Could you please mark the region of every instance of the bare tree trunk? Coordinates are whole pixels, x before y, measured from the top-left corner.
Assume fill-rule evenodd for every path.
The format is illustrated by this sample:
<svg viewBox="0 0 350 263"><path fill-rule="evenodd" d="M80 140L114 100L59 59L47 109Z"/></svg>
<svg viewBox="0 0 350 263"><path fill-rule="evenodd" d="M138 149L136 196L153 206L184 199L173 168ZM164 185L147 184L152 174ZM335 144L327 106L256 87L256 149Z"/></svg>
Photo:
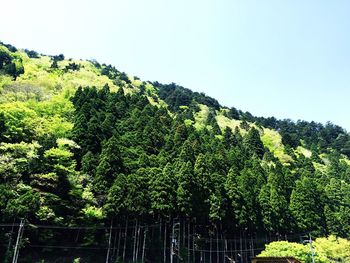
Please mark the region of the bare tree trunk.
<svg viewBox="0 0 350 263"><path fill-rule="evenodd" d="M138 256L140 241L140 234L141 236L140 230L140 226L138 226L137 239L136 254L136 261L138 260Z"/></svg>
<svg viewBox="0 0 350 263"><path fill-rule="evenodd" d="M251 258L254 258L254 244L252 236L251 237L251 241L250 239L251 244L250 242L251 250Z"/></svg>
<svg viewBox="0 0 350 263"><path fill-rule="evenodd" d="M9 255L10 251L11 244L12 242L12 238L14 230L15 219L14 218L13 223L11 229L10 235L9 237L9 241L7 247L6 256Z"/></svg>
<svg viewBox="0 0 350 263"><path fill-rule="evenodd" d="M248 259L247 246L247 238L245 237L246 235L245 233L243 237L244 241L244 245L245 245L244 249L245 253L244 252L245 255L245 259L247 263Z"/></svg>
<svg viewBox="0 0 350 263"><path fill-rule="evenodd" d="M195 251L196 253L195 248L195 235L196 233L195 228L196 224L194 222L193 229L192 241L193 253L193 263L195 262L195 258L196 256Z"/></svg>
<svg viewBox="0 0 350 263"><path fill-rule="evenodd" d="M135 255L136 245L136 241L137 229L138 221L136 218L135 225L134 237L133 244L133 262L135 262L135 257L136 259Z"/></svg>
<svg viewBox="0 0 350 263"><path fill-rule="evenodd" d="M220 239L222 243L222 254L223 258L222 256L223 261L225 261L226 251L226 239L224 238L222 229L222 225L220 222Z"/></svg>
<svg viewBox="0 0 350 263"><path fill-rule="evenodd" d="M120 247L121 238L121 234L122 230L121 227L120 227L118 235L118 239L117 250L117 259L119 257Z"/></svg>
<svg viewBox="0 0 350 263"><path fill-rule="evenodd" d="M212 263L212 239L210 234L210 242L209 257L209 262Z"/></svg>
<svg viewBox="0 0 350 263"><path fill-rule="evenodd" d="M175 232L177 232L179 234L178 239L178 248L177 255L181 254L180 253L181 245L181 220L180 218L178 222L179 224L179 230ZM177 259L176 263L178 261Z"/></svg>
<svg viewBox="0 0 350 263"><path fill-rule="evenodd" d="M162 240L162 234L163 236L162 227L162 218L159 214L159 220L160 224L159 229L159 234L160 246L162 246L163 245Z"/></svg>
<svg viewBox="0 0 350 263"><path fill-rule="evenodd" d="M124 240L123 255L123 262L125 262L125 257L126 247L127 241L128 225L128 216L126 220L125 235Z"/></svg>
<svg viewBox="0 0 350 263"><path fill-rule="evenodd" d="M170 245L170 263L173 263L174 247L173 240L174 242L174 223L172 218L171 220L171 230Z"/></svg>
<svg viewBox="0 0 350 263"><path fill-rule="evenodd" d="M240 262L242 262L243 258L243 254L242 239L242 233L240 230L240 260L241 258Z"/></svg>
<svg viewBox="0 0 350 263"><path fill-rule="evenodd" d="M216 247L217 251L217 261L216 259L217 263L219 263L220 259L219 246L219 238L218 227L216 223L216 231L217 245Z"/></svg>
<svg viewBox="0 0 350 263"><path fill-rule="evenodd" d="M234 252L235 256L235 261L237 262L238 261L237 252L237 236L235 235L234 243L234 247L235 253Z"/></svg>
<svg viewBox="0 0 350 263"><path fill-rule="evenodd" d="M234 258L233 256L233 252L232 249L233 251L232 242L231 240L230 247L230 258L233 259ZM234 242L236 241L234 240L233 240ZM236 251L235 252L236 254ZM236 258L235 259L236 261Z"/></svg>
<svg viewBox="0 0 350 263"><path fill-rule="evenodd" d="M75 242L76 244L79 238L80 233L80 229L79 228L75 239Z"/></svg>
<svg viewBox="0 0 350 263"><path fill-rule="evenodd" d="M110 228L108 240L108 248L106 258L106 263L109 263L110 261L110 251L111 247L112 233L113 222L113 218L112 217Z"/></svg>
<svg viewBox="0 0 350 263"><path fill-rule="evenodd" d="M188 263L190 262L190 220L187 225L187 236L188 240L187 240L188 256L188 260L187 258Z"/></svg>
<svg viewBox="0 0 350 263"><path fill-rule="evenodd" d="M166 263L166 254L167 238L167 224L165 221L164 229L164 233L163 248L163 262Z"/></svg>
<svg viewBox="0 0 350 263"><path fill-rule="evenodd" d="M144 262L145 253L145 249L147 234L148 229L147 227L144 231L143 240L142 256L142 262Z"/></svg>
<svg viewBox="0 0 350 263"><path fill-rule="evenodd" d="M116 242L117 239L118 229L116 229L114 234L113 245L113 250L111 260L112 260L112 262L115 257L115 250L116 244L117 240Z"/></svg>
<svg viewBox="0 0 350 263"><path fill-rule="evenodd" d="M183 242L183 247L185 250L186 246L186 239L185 241L186 233L186 222L184 217L183 222L183 238L182 236Z"/></svg>

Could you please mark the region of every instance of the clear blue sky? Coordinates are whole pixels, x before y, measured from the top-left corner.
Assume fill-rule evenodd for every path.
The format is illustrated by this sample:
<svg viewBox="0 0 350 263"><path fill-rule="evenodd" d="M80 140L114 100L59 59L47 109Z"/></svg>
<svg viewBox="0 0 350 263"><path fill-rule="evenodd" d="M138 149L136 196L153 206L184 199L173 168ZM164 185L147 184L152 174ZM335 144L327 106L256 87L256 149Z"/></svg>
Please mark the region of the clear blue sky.
<svg viewBox="0 0 350 263"><path fill-rule="evenodd" d="M221 104L238 108L258 116L274 116L281 118L312 120L323 122L331 121L350 130L350 108L348 103L350 96L350 1L297 0L133 0L9 0L2 3L0 21L0 40L18 47L33 49L45 54L64 54L68 57L88 59L94 58L103 63L113 64L118 69L146 80L165 82L174 82L196 91L201 91L217 99Z"/></svg>

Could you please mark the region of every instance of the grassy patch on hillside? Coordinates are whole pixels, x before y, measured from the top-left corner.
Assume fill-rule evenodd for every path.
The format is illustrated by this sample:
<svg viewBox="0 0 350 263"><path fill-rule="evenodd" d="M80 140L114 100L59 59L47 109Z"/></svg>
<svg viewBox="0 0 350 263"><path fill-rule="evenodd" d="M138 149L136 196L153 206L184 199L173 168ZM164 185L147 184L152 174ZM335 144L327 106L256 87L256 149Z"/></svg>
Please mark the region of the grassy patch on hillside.
<svg viewBox="0 0 350 263"><path fill-rule="evenodd" d="M101 74L99 69L90 61L76 60L71 59L67 60L58 61L56 67L52 67L53 61L51 57L42 55L37 58L29 58L25 52L19 50L11 54L21 59L23 64L24 73L18 76L16 80L9 76L3 75L0 80L1 102L12 101L26 101L33 98L37 100L48 100L52 95L58 94L64 90L70 90L72 95L79 86L83 87L94 86L99 89L107 84L112 91L116 91L120 88L107 76ZM133 80L133 85L123 87L126 93L131 93L136 91L141 84L141 80ZM76 68L72 67L73 64Z"/></svg>
<svg viewBox="0 0 350 263"><path fill-rule="evenodd" d="M227 118L227 117L222 114L218 114L216 117L217 122L220 128L223 130L227 127L231 128L232 131L234 131L236 127L240 128L241 121Z"/></svg>
<svg viewBox="0 0 350 263"><path fill-rule="evenodd" d="M276 131L270 129L264 128L263 129L261 139L265 147L266 147L283 163L289 163L293 161L291 157L287 154L285 152L284 146L282 143L282 138L280 134Z"/></svg>
<svg viewBox="0 0 350 263"><path fill-rule="evenodd" d="M298 146L295 151L296 153L300 155L301 154L303 154L305 157L310 158L312 156L312 152L309 150L301 146Z"/></svg>
<svg viewBox="0 0 350 263"><path fill-rule="evenodd" d="M195 120L194 127L198 130L202 129L206 126L206 122L208 117L209 111L209 107L205 105L201 104L197 105L200 107L200 111L195 113L194 116Z"/></svg>

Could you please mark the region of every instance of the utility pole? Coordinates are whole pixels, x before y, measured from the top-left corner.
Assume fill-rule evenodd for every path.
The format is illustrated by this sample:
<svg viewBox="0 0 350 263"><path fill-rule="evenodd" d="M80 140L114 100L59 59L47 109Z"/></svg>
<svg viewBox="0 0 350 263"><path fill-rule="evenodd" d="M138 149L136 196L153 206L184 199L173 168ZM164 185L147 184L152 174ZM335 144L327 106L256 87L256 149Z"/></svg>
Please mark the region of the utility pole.
<svg viewBox="0 0 350 263"><path fill-rule="evenodd" d="M21 219L20 226L19 226L17 238L14 252L12 263L17 263L18 259L19 251L19 244L22 237L24 225L24 223L23 219Z"/></svg>
<svg viewBox="0 0 350 263"><path fill-rule="evenodd" d="M315 263L314 256L314 251L312 245L312 238L310 232L308 236L303 236L305 239L305 237L309 239L306 240L303 240L303 243L309 243L312 260L312 263Z"/></svg>
<svg viewBox="0 0 350 263"><path fill-rule="evenodd" d="M314 258L314 253L312 245L312 240L310 232L309 235L309 239L310 249L312 257L312 263L315 263Z"/></svg>
<svg viewBox="0 0 350 263"><path fill-rule="evenodd" d="M171 252L170 263L174 263L173 258L174 255L178 255L179 249L178 237L180 232L180 223L178 222L174 223L174 221L177 219L173 219L172 229L171 244L171 249L170 247Z"/></svg>

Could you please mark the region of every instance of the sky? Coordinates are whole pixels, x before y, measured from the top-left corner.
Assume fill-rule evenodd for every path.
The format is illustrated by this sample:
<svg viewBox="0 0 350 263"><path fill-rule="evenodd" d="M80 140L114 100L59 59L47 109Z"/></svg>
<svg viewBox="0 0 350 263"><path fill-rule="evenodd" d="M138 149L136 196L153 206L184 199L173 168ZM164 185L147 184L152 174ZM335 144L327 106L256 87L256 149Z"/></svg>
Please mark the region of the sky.
<svg viewBox="0 0 350 263"><path fill-rule="evenodd" d="M2 2L0 21L0 41L22 48L32 49L44 54L54 55L62 53L67 57L86 59L95 59L101 63L112 64L119 70L146 80L168 83L174 82L192 90L202 92L217 99L222 105L248 111L257 116L310 120L324 123L330 121L345 128L350 132L350 108L348 102L350 96L350 1L346 0L263 0L95 0L11 0Z"/></svg>

